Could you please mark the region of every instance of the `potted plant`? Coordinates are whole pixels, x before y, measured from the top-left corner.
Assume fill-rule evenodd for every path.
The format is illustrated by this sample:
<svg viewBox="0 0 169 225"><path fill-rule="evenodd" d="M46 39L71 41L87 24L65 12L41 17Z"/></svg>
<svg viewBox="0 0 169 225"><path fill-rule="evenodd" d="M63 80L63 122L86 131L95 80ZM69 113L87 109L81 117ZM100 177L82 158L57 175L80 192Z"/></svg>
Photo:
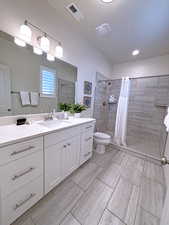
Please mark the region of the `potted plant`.
<svg viewBox="0 0 169 225"><path fill-rule="evenodd" d="M73 116L76 118L80 118L81 114L82 111L86 110L86 106L82 104L71 104L70 109L70 113L75 115Z"/></svg>
<svg viewBox="0 0 169 225"><path fill-rule="evenodd" d="M69 112L71 108L71 104L67 103L59 103L59 107L62 112L64 112L64 119L68 119L68 112Z"/></svg>

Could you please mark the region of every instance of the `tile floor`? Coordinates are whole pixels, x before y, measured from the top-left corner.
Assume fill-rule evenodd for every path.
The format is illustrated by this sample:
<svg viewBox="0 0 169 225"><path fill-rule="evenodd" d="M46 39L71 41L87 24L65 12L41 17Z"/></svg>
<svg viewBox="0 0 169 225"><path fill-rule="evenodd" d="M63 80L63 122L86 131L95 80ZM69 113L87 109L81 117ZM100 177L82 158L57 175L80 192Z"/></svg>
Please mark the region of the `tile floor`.
<svg viewBox="0 0 169 225"><path fill-rule="evenodd" d="M133 156L113 149L110 149L103 155L94 154L91 160L83 165L69 177L52 191L43 199L31 209L23 216L16 221L13 225L159 225L162 208L165 195L165 184L163 170L161 167Z"/></svg>

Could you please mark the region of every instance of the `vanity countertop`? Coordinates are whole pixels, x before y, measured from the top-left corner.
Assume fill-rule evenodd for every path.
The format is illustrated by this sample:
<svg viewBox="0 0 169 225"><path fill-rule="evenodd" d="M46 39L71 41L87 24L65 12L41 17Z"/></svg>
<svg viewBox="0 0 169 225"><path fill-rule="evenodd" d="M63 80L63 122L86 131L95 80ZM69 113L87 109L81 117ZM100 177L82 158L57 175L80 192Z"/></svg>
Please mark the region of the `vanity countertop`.
<svg viewBox="0 0 169 225"><path fill-rule="evenodd" d="M20 141L23 141L27 139L36 137L44 135L57 131L71 127L80 125L86 123L94 122L96 120L92 118L76 118L78 119L60 120L54 120L56 119L49 121L37 121L33 123L30 125L26 125L16 126L15 124L9 125L0 126L0 147L3 147L7 145L16 143Z"/></svg>

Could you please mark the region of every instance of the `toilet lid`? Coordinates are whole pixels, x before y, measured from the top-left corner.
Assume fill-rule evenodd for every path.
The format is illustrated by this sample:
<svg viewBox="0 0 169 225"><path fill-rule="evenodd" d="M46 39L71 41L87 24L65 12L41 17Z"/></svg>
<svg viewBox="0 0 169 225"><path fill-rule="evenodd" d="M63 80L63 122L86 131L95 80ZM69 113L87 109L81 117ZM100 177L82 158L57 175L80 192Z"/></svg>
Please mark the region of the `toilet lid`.
<svg viewBox="0 0 169 225"><path fill-rule="evenodd" d="M94 135L94 137L102 139L110 139L112 137L109 135L104 133L98 132L97 131Z"/></svg>

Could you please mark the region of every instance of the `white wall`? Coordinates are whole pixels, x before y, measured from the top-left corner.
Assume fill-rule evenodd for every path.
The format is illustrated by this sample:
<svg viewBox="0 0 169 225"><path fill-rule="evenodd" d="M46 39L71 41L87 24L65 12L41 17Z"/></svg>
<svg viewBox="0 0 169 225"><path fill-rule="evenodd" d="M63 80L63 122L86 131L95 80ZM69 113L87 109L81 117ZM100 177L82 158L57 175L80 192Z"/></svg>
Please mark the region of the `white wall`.
<svg viewBox="0 0 169 225"><path fill-rule="evenodd" d="M137 61L114 65L112 74L113 78L117 78L125 76L133 77L148 76L152 76L169 74L169 55L163 55L165 56L160 56L143 60L141 60Z"/></svg>
<svg viewBox="0 0 169 225"><path fill-rule="evenodd" d="M17 35L20 26L23 22L26 19L39 26L46 31L61 41L63 45L64 49L64 60L78 67L78 77L77 94L77 98L78 102L82 102L83 96L83 81L87 80L95 82L95 76L97 71L109 77L112 73L112 64L99 52L92 46L79 34L75 32L73 28L68 25L65 21L63 22L62 18L57 17L57 13L55 9L50 6L46 0L28 0L17 0L13 1L9 0L1 0L0 26L0 29L12 35ZM89 115L92 113L89 109ZM93 88L94 91L94 85Z"/></svg>

